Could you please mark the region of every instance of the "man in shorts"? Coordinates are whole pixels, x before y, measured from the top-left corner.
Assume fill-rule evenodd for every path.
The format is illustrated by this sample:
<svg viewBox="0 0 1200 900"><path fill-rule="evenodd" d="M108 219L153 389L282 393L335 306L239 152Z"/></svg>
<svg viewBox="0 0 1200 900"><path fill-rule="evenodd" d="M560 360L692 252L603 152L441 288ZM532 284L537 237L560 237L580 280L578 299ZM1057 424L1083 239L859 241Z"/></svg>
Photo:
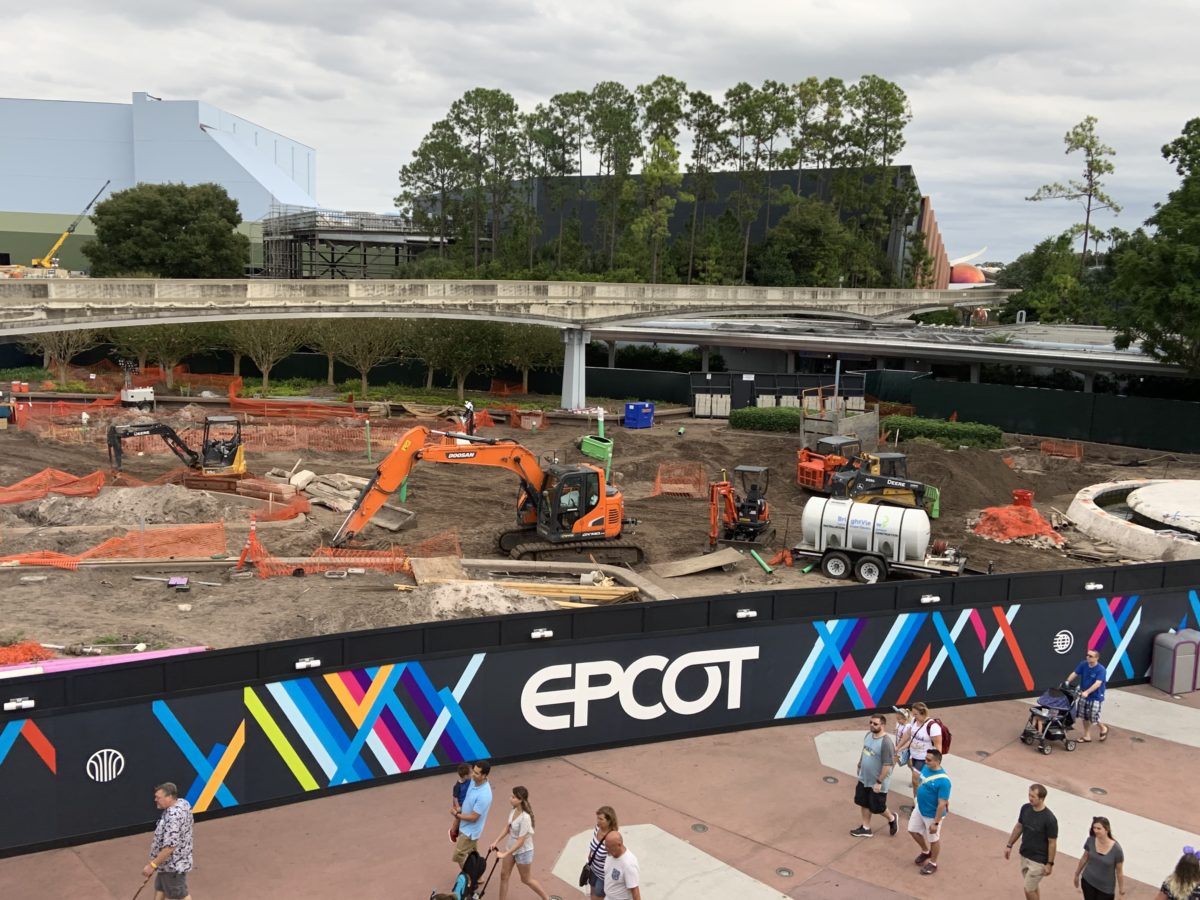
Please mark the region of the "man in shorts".
<svg viewBox="0 0 1200 900"><path fill-rule="evenodd" d="M908 826L908 831L921 848L921 852L914 861L921 869L921 875L932 875L937 873L943 826L948 813L951 784L948 774L941 769L942 755L939 750L931 749L927 752L925 766L921 773L914 807Z"/></svg>
<svg viewBox="0 0 1200 900"><path fill-rule="evenodd" d="M865 736L858 764L858 780L855 787L855 803L861 809L862 824L850 831L851 836L868 838L874 836L870 823L872 814L884 817L888 824L890 835L895 836L898 829L898 817L887 809L887 799L891 774L895 764L895 748L891 737L886 733L887 719L884 714L874 714L869 721L869 730Z"/></svg>
<svg viewBox="0 0 1200 900"><path fill-rule="evenodd" d="M1106 669L1100 664L1100 655L1098 650L1088 650L1086 657L1066 679L1068 685L1076 680L1080 681L1079 708L1079 716L1083 723L1083 742L1091 742L1091 730L1093 725L1097 725L1099 730L1099 741L1104 742L1108 735L1108 727L1100 723L1101 706L1104 700L1107 681Z"/></svg>
<svg viewBox="0 0 1200 900"><path fill-rule="evenodd" d="M178 789L174 783L166 782L155 787L154 801L160 813L150 851L150 860L141 873L147 878L155 874L155 900L191 900L188 875L193 866L193 814L188 800L178 797Z"/></svg>
<svg viewBox="0 0 1200 900"><path fill-rule="evenodd" d="M1040 900L1040 881L1052 875L1057 849L1058 825L1056 817L1045 805L1047 790L1042 784L1034 783L1029 787L1028 802L1021 807L1017 823L1010 834L1004 855L1006 860L1011 858L1011 850L1020 836L1019 856L1025 896L1029 900Z"/></svg>
<svg viewBox="0 0 1200 900"><path fill-rule="evenodd" d="M486 818L492 802L492 789L488 781L491 767L489 760L479 760L472 765L472 777L460 810L456 811L452 809L452 814L459 824L459 831L452 860L461 869L462 864L472 851L476 851L486 823Z"/></svg>

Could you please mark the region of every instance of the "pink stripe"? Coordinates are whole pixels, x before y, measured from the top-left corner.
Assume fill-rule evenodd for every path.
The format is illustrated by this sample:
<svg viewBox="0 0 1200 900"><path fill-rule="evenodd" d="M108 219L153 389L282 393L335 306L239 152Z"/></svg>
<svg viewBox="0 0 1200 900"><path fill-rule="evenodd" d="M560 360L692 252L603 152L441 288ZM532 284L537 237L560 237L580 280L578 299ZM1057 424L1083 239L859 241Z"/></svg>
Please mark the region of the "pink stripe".
<svg viewBox="0 0 1200 900"><path fill-rule="evenodd" d="M208 646L189 647L118 654L106 656L97 656L43 660L36 663L23 663L0 667L0 673L10 670L22 670L37 666L46 673L116 665L208 651ZM30 674L25 671L19 674Z"/></svg>
<svg viewBox="0 0 1200 900"><path fill-rule="evenodd" d="M837 674L823 697L817 710L817 714L824 714L828 709L842 684L848 676L859 694L860 699L868 709L875 705L870 696L852 657L847 653Z"/></svg>
<svg viewBox="0 0 1200 900"><path fill-rule="evenodd" d="M1103 635L1106 628L1106 622L1101 618L1096 627L1088 643L1088 649L1098 649ZM1114 597L1109 600L1109 605L1110 611L1115 619L1118 608L1122 599L1121 597ZM1114 647L1117 644L1115 635L1114 637Z"/></svg>
<svg viewBox="0 0 1200 900"><path fill-rule="evenodd" d="M337 674L357 704L361 704L366 694L366 690L362 688L358 681L351 672L344 671Z"/></svg>
<svg viewBox="0 0 1200 900"><path fill-rule="evenodd" d="M390 756L403 773L411 770L411 761L405 755L388 728L382 717L376 720L373 730L384 744Z"/></svg>
<svg viewBox="0 0 1200 900"><path fill-rule="evenodd" d="M982 619L978 609L972 609L970 612L969 621L973 626L980 642L981 647L986 649L987 643L986 633Z"/></svg>

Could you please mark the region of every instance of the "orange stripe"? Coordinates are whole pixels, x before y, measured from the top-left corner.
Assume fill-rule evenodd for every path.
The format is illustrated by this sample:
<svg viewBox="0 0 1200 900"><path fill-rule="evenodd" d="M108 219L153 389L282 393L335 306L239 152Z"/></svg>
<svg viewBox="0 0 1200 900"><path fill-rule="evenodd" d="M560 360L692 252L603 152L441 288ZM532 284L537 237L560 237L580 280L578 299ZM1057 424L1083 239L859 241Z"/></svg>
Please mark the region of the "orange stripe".
<svg viewBox="0 0 1200 900"><path fill-rule="evenodd" d="M21 729L21 733L51 771L56 775L56 751L54 747L34 721L30 719L25 722Z"/></svg>
<svg viewBox="0 0 1200 900"><path fill-rule="evenodd" d="M245 742L245 720L242 720L229 745L215 768L211 777L193 807L195 812L204 812L211 803L217 791L224 781L233 763L239 754Z"/></svg>
<svg viewBox="0 0 1200 900"><path fill-rule="evenodd" d="M931 644L928 644L917 666L898 699L896 704L901 705L906 704L919 681L921 677L929 666L931 659Z"/></svg>
<svg viewBox="0 0 1200 900"><path fill-rule="evenodd" d="M1001 607L992 608L1000 628L1012 653L1014 661L1023 680L1024 685L1027 690L1033 690L1033 680L1013 631Z"/></svg>

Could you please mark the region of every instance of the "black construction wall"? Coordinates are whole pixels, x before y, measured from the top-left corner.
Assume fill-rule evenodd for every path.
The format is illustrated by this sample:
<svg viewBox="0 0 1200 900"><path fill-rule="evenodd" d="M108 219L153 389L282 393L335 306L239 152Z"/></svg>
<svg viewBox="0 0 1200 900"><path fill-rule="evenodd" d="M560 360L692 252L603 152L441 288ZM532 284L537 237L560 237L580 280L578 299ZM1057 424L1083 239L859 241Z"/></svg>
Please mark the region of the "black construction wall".
<svg viewBox="0 0 1200 900"><path fill-rule="evenodd" d="M32 698L35 708L0 717L0 797L17 815L0 816L0 855L145 828L153 821L149 789L165 779L176 782L201 816L236 812L423 773L482 757L504 760L845 715L921 699L937 705L1038 693L1063 679L1090 646L1098 649L1115 685L1144 681L1156 633L1200 623L1199 562L749 594L415 626L228 650L99 670L6 680L3 696ZM98 774L96 756L119 754L120 765ZM301 659L320 660L316 669L295 670ZM533 641L534 628L550 628L554 636ZM859 675L846 677L841 660L852 660Z"/></svg>

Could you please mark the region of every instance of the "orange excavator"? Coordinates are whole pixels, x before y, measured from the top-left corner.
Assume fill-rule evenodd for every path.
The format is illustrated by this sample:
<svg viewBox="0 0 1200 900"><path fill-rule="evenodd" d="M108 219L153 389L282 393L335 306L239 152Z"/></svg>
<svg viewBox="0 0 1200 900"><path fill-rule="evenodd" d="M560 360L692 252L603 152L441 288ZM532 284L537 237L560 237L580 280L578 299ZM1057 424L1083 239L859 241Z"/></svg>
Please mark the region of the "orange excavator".
<svg viewBox="0 0 1200 900"><path fill-rule="evenodd" d="M735 547L760 548L773 540L776 532L772 526L766 497L770 469L757 466L737 466L733 474L741 479L742 495L738 494L734 484L722 473L722 480L710 483L710 517L709 550L715 550L718 544Z"/></svg>
<svg viewBox="0 0 1200 900"><path fill-rule="evenodd" d="M641 562L645 555L638 545L622 539L623 526L637 521L625 517L622 491L606 483L603 467L540 462L534 452L510 439L486 438L459 432L437 431L418 425L403 434L394 449L383 459L330 543L340 547L362 531L371 518L403 484L417 462L429 462L494 467L511 471L520 481L516 507L517 527L503 532L497 541L501 550L515 559L550 560L585 554L607 562ZM454 442L430 442L434 437Z"/></svg>

